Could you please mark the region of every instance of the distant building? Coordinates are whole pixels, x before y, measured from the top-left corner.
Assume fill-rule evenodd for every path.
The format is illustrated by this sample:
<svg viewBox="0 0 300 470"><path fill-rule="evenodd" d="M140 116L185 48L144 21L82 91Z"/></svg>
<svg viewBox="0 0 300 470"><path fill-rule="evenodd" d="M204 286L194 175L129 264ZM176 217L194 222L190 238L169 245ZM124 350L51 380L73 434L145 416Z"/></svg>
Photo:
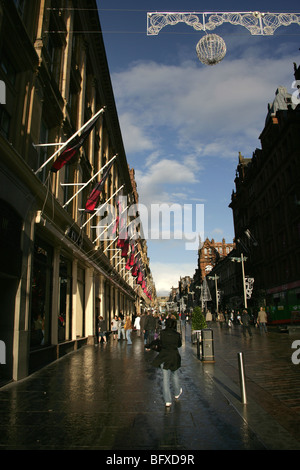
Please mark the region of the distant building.
<svg viewBox="0 0 300 470"><path fill-rule="evenodd" d="M201 284L205 276L210 273L216 264L221 260L228 255L235 246L234 243L226 243L225 239L222 239L222 242L215 242L215 239L209 240L208 237L198 251L198 265L194 279Z"/></svg>
<svg viewBox="0 0 300 470"><path fill-rule="evenodd" d="M225 239L222 239L222 242L215 242L215 239L210 240L207 238L200 246L198 252L198 262L197 267L194 274L192 283L191 288L194 293L193 296L193 303L197 305L201 305L201 299L200 301L201 291L201 286L205 277L212 271L217 264L227 256L234 249L235 245L234 243L226 243Z"/></svg>

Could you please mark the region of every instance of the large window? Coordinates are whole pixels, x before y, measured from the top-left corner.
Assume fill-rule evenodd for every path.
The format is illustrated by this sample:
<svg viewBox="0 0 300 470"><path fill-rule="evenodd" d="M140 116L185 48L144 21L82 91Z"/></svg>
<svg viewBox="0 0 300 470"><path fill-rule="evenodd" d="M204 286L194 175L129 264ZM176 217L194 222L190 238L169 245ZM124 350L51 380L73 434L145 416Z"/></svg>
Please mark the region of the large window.
<svg viewBox="0 0 300 470"><path fill-rule="evenodd" d="M17 10L21 17L22 15L23 17L24 9L24 8L26 0L14 0L14 2L16 6Z"/></svg>
<svg viewBox="0 0 300 470"><path fill-rule="evenodd" d="M44 163L48 158L48 148L46 145L45 147L41 146L42 147L37 147L38 160L37 163L37 169L39 169ZM47 144L48 142L48 136L49 132L46 124L44 120L42 118L40 128L40 144ZM43 183L46 181L47 171L45 166L42 171L38 173L38 176Z"/></svg>
<svg viewBox="0 0 300 470"><path fill-rule="evenodd" d="M52 279L52 258L53 260L52 248L38 238L36 238L34 249L34 257L32 279L31 319L31 339L30 346L33 348L49 345L51 340L50 334L51 316Z"/></svg>
<svg viewBox="0 0 300 470"><path fill-rule="evenodd" d="M60 286L59 287L59 291L60 295L59 300L58 330L58 341L60 342L71 339L72 321L72 289L71 266L71 262L62 256L61 256L60 260L59 277Z"/></svg>

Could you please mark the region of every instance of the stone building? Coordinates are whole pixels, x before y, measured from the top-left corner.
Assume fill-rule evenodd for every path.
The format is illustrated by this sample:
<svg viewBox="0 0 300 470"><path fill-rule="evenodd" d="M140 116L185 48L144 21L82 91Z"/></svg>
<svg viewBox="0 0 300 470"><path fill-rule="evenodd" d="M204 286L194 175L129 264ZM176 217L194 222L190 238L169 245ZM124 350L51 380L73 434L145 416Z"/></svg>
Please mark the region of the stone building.
<svg viewBox="0 0 300 470"><path fill-rule="evenodd" d="M194 293L194 304L201 305L201 299L200 301L201 291L201 286L205 277L213 270L215 266L231 252L235 247L234 243L226 243L225 239L222 239L222 242L216 242L214 239L210 240L207 237L204 242L200 244L198 252L198 262L197 267L194 274L192 283L191 288Z"/></svg>
<svg viewBox="0 0 300 470"><path fill-rule="evenodd" d="M1 279L0 340L6 344L6 364L0 367L0 380L19 380L38 368L89 342L94 342L97 315L103 315L109 331L112 315L121 313L134 313L140 302L140 290L137 280L125 266L126 260L118 246L117 236L104 239L103 233L116 221L118 196L122 194L129 205L136 202L137 194L133 188L122 139L97 8L96 0L8 0L0 3L0 81L5 84L5 103L0 104L0 239ZM72 158L58 172L51 171L66 142L99 112L98 116L85 139L79 142ZM104 167L114 158L95 207L103 209L89 214L86 210L86 203L95 185L104 175ZM155 295L148 258L143 256L144 275L153 295ZM142 294L145 303L151 305L151 296ZM143 254L147 250L143 241ZM51 158L57 152L57 157Z"/></svg>
<svg viewBox="0 0 300 470"><path fill-rule="evenodd" d="M300 311L300 204L300 146L299 142L300 124L300 105L293 101L293 96L283 87L279 87L276 92L274 101L269 106L264 128L260 136L261 149L256 149L252 157L246 159L240 155L235 181L236 188L232 195L230 206L233 212L235 235L239 252L244 252L248 258L246 268L254 278L254 298L267 305L269 313L269 320L275 323L287 322ZM297 72L295 66L295 78Z"/></svg>
<svg viewBox="0 0 300 470"><path fill-rule="evenodd" d="M235 247L234 243L226 243L225 239L222 239L222 242L215 242L215 239L210 240L207 238L199 248L198 253L198 265L194 277L194 283L200 285L206 275L210 273L216 264L230 253L230 251Z"/></svg>

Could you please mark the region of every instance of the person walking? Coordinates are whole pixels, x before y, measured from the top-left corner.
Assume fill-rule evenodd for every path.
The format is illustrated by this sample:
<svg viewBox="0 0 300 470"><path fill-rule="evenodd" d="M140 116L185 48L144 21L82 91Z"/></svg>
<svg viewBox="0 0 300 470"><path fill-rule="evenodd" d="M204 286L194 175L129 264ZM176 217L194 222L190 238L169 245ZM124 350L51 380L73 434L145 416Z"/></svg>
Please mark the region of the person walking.
<svg viewBox="0 0 300 470"><path fill-rule="evenodd" d="M222 311L218 314L218 322L220 323L220 327L223 328L223 325L225 321L224 315Z"/></svg>
<svg viewBox="0 0 300 470"><path fill-rule="evenodd" d="M138 314L135 319L134 324L134 328L135 328L137 332L137 336L140 337L140 332L141 330L140 325L140 321L141 319L139 314Z"/></svg>
<svg viewBox="0 0 300 470"><path fill-rule="evenodd" d="M267 326L267 314L263 308L264 307L260 307L260 310L258 314L257 321L258 324L260 329L260 332L265 331L263 332L268 333Z"/></svg>
<svg viewBox="0 0 300 470"><path fill-rule="evenodd" d="M115 340L118 334L118 316L117 318L116 314L111 322L111 328L113 336L114 341Z"/></svg>
<svg viewBox="0 0 300 470"><path fill-rule="evenodd" d="M140 319L140 327L141 333L143 336L144 340L144 344L146 344L145 329L145 323L147 316L145 312L142 312Z"/></svg>
<svg viewBox="0 0 300 470"><path fill-rule="evenodd" d="M252 334L250 324L250 317L247 311L248 310L243 310L241 317L241 322L243 329L243 336L246 337L246 332L247 330L250 337L251 338L252 338Z"/></svg>
<svg viewBox="0 0 300 470"><path fill-rule="evenodd" d="M212 322L212 315L210 310L207 310L206 317L206 322L208 326L209 328Z"/></svg>
<svg viewBox="0 0 300 470"><path fill-rule="evenodd" d="M102 316L99 316L98 319L97 329L98 331L98 344L100 344L102 338L105 344L107 342L107 340L106 333L107 335L106 327L106 323Z"/></svg>
<svg viewBox="0 0 300 470"><path fill-rule="evenodd" d="M181 366L181 357L178 350L182 344L181 336L179 332L177 332L177 321L172 318L167 318L165 325L165 329L160 332L161 350L151 364L155 367L161 367L163 374L163 395L166 407L170 407L172 405L171 386L171 382L172 380L173 389L176 400L181 396L182 392L178 371Z"/></svg>
<svg viewBox="0 0 300 470"><path fill-rule="evenodd" d="M132 343L131 338L132 326L132 322L130 317L129 314L126 318L125 324L124 327L125 332L127 341L127 345L131 345Z"/></svg>
<svg viewBox="0 0 300 470"><path fill-rule="evenodd" d="M156 328L156 320L154 316L152 315L151 311L149 311L147 316L146 317L144 327L144 337L146 341L146 350L150 350L149 346L152 341L154 340L154 336Z"/></svg>
<svg viewBox="0 0 300 470"><path fill-rule="evenodd" d="M118 319L118 341L120 341L122 335L122 339L125 339L124 322L121 316L119 316Z"/></svg>

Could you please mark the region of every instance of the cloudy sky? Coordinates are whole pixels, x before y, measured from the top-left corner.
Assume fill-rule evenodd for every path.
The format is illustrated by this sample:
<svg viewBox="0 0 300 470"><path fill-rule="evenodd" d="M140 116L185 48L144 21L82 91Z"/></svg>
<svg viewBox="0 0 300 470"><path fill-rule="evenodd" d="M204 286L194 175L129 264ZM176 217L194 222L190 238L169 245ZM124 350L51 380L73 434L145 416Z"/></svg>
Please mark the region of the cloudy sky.
<svg viewBox="0 0 300 470"><path fill-rule="evenodd" d="M284 86L293 94L293 61L300 65L300 25L280 27L272 37L252 36L246 28L227 24L218 27L212 32L224 38L228 52L222 62L214 66L204 66L196 56L196 44L205 34L183 24L167 26L156 36L147 36L147 12L197 12L228 11L295 12L300 11L295 1L243 1L219 2L213 0L206 4L195 0L126 0L98 0L99 13L125 149L129 165L134 168L140 201L149 211L164 203L175 208L170 239L168 224L160 226L160 232L150 216L153 229L148 231L148 252L151 267L158 294L168 294L172 286L177 286L180 276L193 275L197 266L198 235L204 238L233 242L234 234L232 213L228 206L231 199L239 151L246 157L251 157L254 150L260 147L259 135L263 129L269 103L273 101L278 86ZM183 233L194 239L196 243L188 245ZM182 211L182 227L179 212Z"/></svg>

